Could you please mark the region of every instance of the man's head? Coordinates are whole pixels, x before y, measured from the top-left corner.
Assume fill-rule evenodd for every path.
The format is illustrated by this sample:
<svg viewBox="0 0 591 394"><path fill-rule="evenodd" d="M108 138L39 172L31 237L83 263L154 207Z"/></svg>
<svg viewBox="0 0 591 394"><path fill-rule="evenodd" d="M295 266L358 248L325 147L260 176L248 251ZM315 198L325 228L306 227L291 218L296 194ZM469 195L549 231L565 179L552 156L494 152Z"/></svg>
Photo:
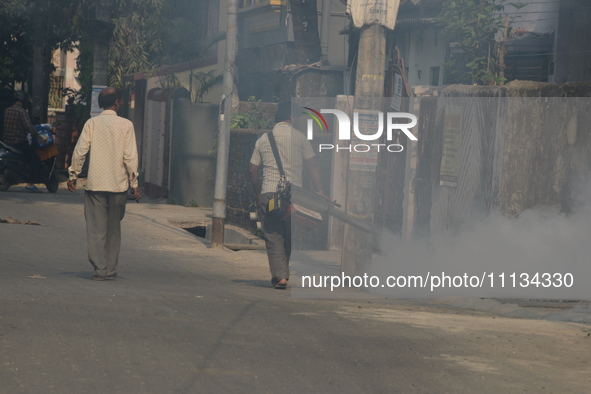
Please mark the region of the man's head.
<svg viewBox="0 0 591 394"><path fill-rule="evenodd" d="M291 102L289 101L283 101L278 104L276 113L275 118L276 123L287 121L291 121Z"/></svg>
<svg viewBox="0 0 591 394"><path fill-rule="evenodd" d="M117 110L122 105L123 97L123 93L122 89L113 87L108 87L103 89L99 95L98 100L99 107L103 109L110 109Z"/></svg>
<svg viewBox="0 0 591 394"><path fill-rule="evenodd" d="M29 94L23 91L17 91L15 94L15 99L17 103L20 102L22 106L26 109L27 108L31 105L31 99Z"/></svg>

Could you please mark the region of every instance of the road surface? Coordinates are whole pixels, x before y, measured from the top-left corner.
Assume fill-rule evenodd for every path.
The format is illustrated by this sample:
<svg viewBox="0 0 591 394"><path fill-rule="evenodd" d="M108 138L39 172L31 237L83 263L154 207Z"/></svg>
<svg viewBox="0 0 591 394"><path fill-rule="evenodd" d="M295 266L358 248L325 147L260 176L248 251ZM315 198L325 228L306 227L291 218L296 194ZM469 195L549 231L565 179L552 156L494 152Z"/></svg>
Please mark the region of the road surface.
<svg viewBox="0 0 591 394"><path fill-rule="evenodd" d="M167 224L166 217L191 218L193 208L130 201L124 222L118 281L89 281L92 271L87 260L82 191L72 194L61 188L57 194L30 194L17 186L0 195L0 218L11 217L21 222L34 221L42 225L1 223L0 231L0 393L299 393L591 393L591 327L582 324L507 318L490 313L447 307L435 307L402 300L372 299L296 299L286 291L270 289L266 255L256 251L231 252L213 250L192 234Z"/></svg>

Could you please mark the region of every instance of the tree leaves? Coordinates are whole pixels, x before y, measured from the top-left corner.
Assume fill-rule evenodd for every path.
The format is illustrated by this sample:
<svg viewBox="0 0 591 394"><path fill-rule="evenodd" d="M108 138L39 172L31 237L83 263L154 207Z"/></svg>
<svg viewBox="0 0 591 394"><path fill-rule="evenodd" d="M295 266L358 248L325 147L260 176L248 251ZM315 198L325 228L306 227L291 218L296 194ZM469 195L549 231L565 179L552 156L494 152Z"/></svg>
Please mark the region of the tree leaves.
<svg viewBox="0 0 591 394"><path fill-rule="evenodd" d="M247 99L248 105L247 110L233 115L231 123L231 128L256 129L256 130L267 129L272 129L275 120L264 114L260 107L261 99L257 100L253 95Z"/></svg>
<svg viewBox="0 0 591 394"><path fill-rule="evenodd" d="M224 36L208 37L203 23L207 18L208 0L112 0L111 20L115 26L110 48L109 67L109 85L123 86L123 75L196 60L203 57ZM29 77L31 68L33 31L36 24L35 15L42 9L48 22L46 44L50 49L79 47L81 54L76 62L83 91L72 101L87 101L90 92L92 67L92 44L86 28L95 17L94 0L0 0L0 83L26 81ZM215 83L217 76L208 75L195 75L196 95L209 90Z"/></svg>
<svg viewBox="0 0 591 394"><path fill-rule="evenodd" d="M446 69L452 77L452 82L469 82L481 84L498 83L505 79L499 77L500 66L498 56L498 43L495 38L504 27L504 16L502 12L505 6L510 4L503 0L445 0L443 7L443 11L439 19L439 24L448 35L452 41L457 43L456 48L464 52L465 56L452 56L451 60L446 64Z"/></svg>
<svg viewBox="0 0 591 394"><path fill-rule="evenodd" d="M109 63L109 84L113 86L123 86L123 75L184 63L193 62L204 57L209 49L226 36L205 37L201 15L207 11L205 0L116 0L112 22L116 25L111 44ZM201 86L192 92L197 98L215 86L215 76L208 74L191 75L196 86ZM178 86L179 82L174 74L162 76L160 84L167 86Z"/></svg>
<svg viewBox="0 0 591 394"><path fill-rule="evenodd" d="M50 51L59 47L71 48L78 36L75 32L75 27L70 23L64 23L64 21L73 20L79 9L79 0L0 0L0 79L1 83L23 82L27 80L32 67L33 35L35 26L39 23L38 16L42 15L47 24L45 35L45 45Z"/></svg>

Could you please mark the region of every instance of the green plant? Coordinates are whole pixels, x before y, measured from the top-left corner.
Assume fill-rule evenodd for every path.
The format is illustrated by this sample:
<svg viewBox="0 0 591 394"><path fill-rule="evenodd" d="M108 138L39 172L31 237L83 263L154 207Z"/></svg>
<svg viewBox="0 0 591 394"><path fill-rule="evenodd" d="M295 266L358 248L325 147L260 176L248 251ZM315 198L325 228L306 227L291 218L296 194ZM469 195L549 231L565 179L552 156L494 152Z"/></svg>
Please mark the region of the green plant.
<svg viewBox="0 0 591 394"><path fill-rule="evenodd" d="M223 75L215 75L215 70L211 70L207 73L200 71L195 73L192 68L190 75L190 88L191 98L192 102L203 102L204 97L215 87L221 85L223 79Z"/></svg>
<svg viewBox="0 0 591 394"><path fill-rule="evenodd" d="M233 114L230 126L232 128L250 129L259 130L272 129L274 125L274 119L263 113L260 107L261 100L257 100L255 96L250 96L247 101L248 105L248 110ZM207 152L210 154L214 153L217 148L217 138L215 138L213 147Z"/></svg>
<svg viewBox="0 0 591 394"><path fill-rule="evenodd" d="M233 115L231 123L231 128L256 129L271 129L274 124L274 119L271 118L263 113L260 107L261 100L257 100L253 95L247 100L248 106L248 110Z"/></svg>
<svg viewBox="0 0 591 394"><path fill-rule="evenodd" d="M511 23L514 19L503 14L504 8L509 5L519 9L527 5L510 3L505 0L446 0L443 5L443 10L438 22L454 44L454 48L460 49L464 53L452 57L445 65L449 83L499 84L505 81L504 74L504 55L507 37ZM498 40L501 32L503 37Z"/></svg>
<svg viewBox="0 0 591 394"><path fill-rule="evenodd" d="M198 206L197 202L193 199L191 199L189 203L188 202L187 207L198 207Z"/></svg>

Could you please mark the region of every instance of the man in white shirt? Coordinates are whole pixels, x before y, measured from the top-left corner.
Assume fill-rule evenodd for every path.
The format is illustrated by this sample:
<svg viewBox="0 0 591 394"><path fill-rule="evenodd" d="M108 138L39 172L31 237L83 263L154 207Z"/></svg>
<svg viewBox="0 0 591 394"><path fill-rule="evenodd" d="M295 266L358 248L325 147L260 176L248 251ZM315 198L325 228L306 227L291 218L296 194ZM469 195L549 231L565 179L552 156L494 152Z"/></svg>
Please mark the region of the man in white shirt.
<svg viewBox="0 0 591 394"><path fill-rule="evenodd" d="M250 180L256 193L262 224L262 230L265 240L270 269L272 276L271 282L274 288L285 289L289 278L289 260L291 252L291 220L279 218L267 214L267 204L277 190L277 185L281 177L273 151L267 134L263 134L256 142L249 168ZM277 123L272 130L287 181L296 186L302 187L302 180L303 168L307 169L316 190L322 195L324 194L312 147L304 135L293 127L291 121L291 105L289 101L279 103L275 119ZM262 166L262 183L259 176L259 171Z"/></svg>
<svg viewBox="0 0 591 394"><path fill-rule="evenodd" d="M99 94L98 103L104 110L101 114L88 120L85 125L73 153L72 164L69 169L68 189L75 193L77 177L80 173L88 152L91 151L85 195L85 213L89 260L94 268L93 280L115 280L118 275L116 271L121 242L121 231L120 222L124 216L129 186L133 189L133 196L137 201L140 197L138 182L138 157L135 134L132 122L116 115L123 103L123 92L120 88L107 87Z"/></svg>

